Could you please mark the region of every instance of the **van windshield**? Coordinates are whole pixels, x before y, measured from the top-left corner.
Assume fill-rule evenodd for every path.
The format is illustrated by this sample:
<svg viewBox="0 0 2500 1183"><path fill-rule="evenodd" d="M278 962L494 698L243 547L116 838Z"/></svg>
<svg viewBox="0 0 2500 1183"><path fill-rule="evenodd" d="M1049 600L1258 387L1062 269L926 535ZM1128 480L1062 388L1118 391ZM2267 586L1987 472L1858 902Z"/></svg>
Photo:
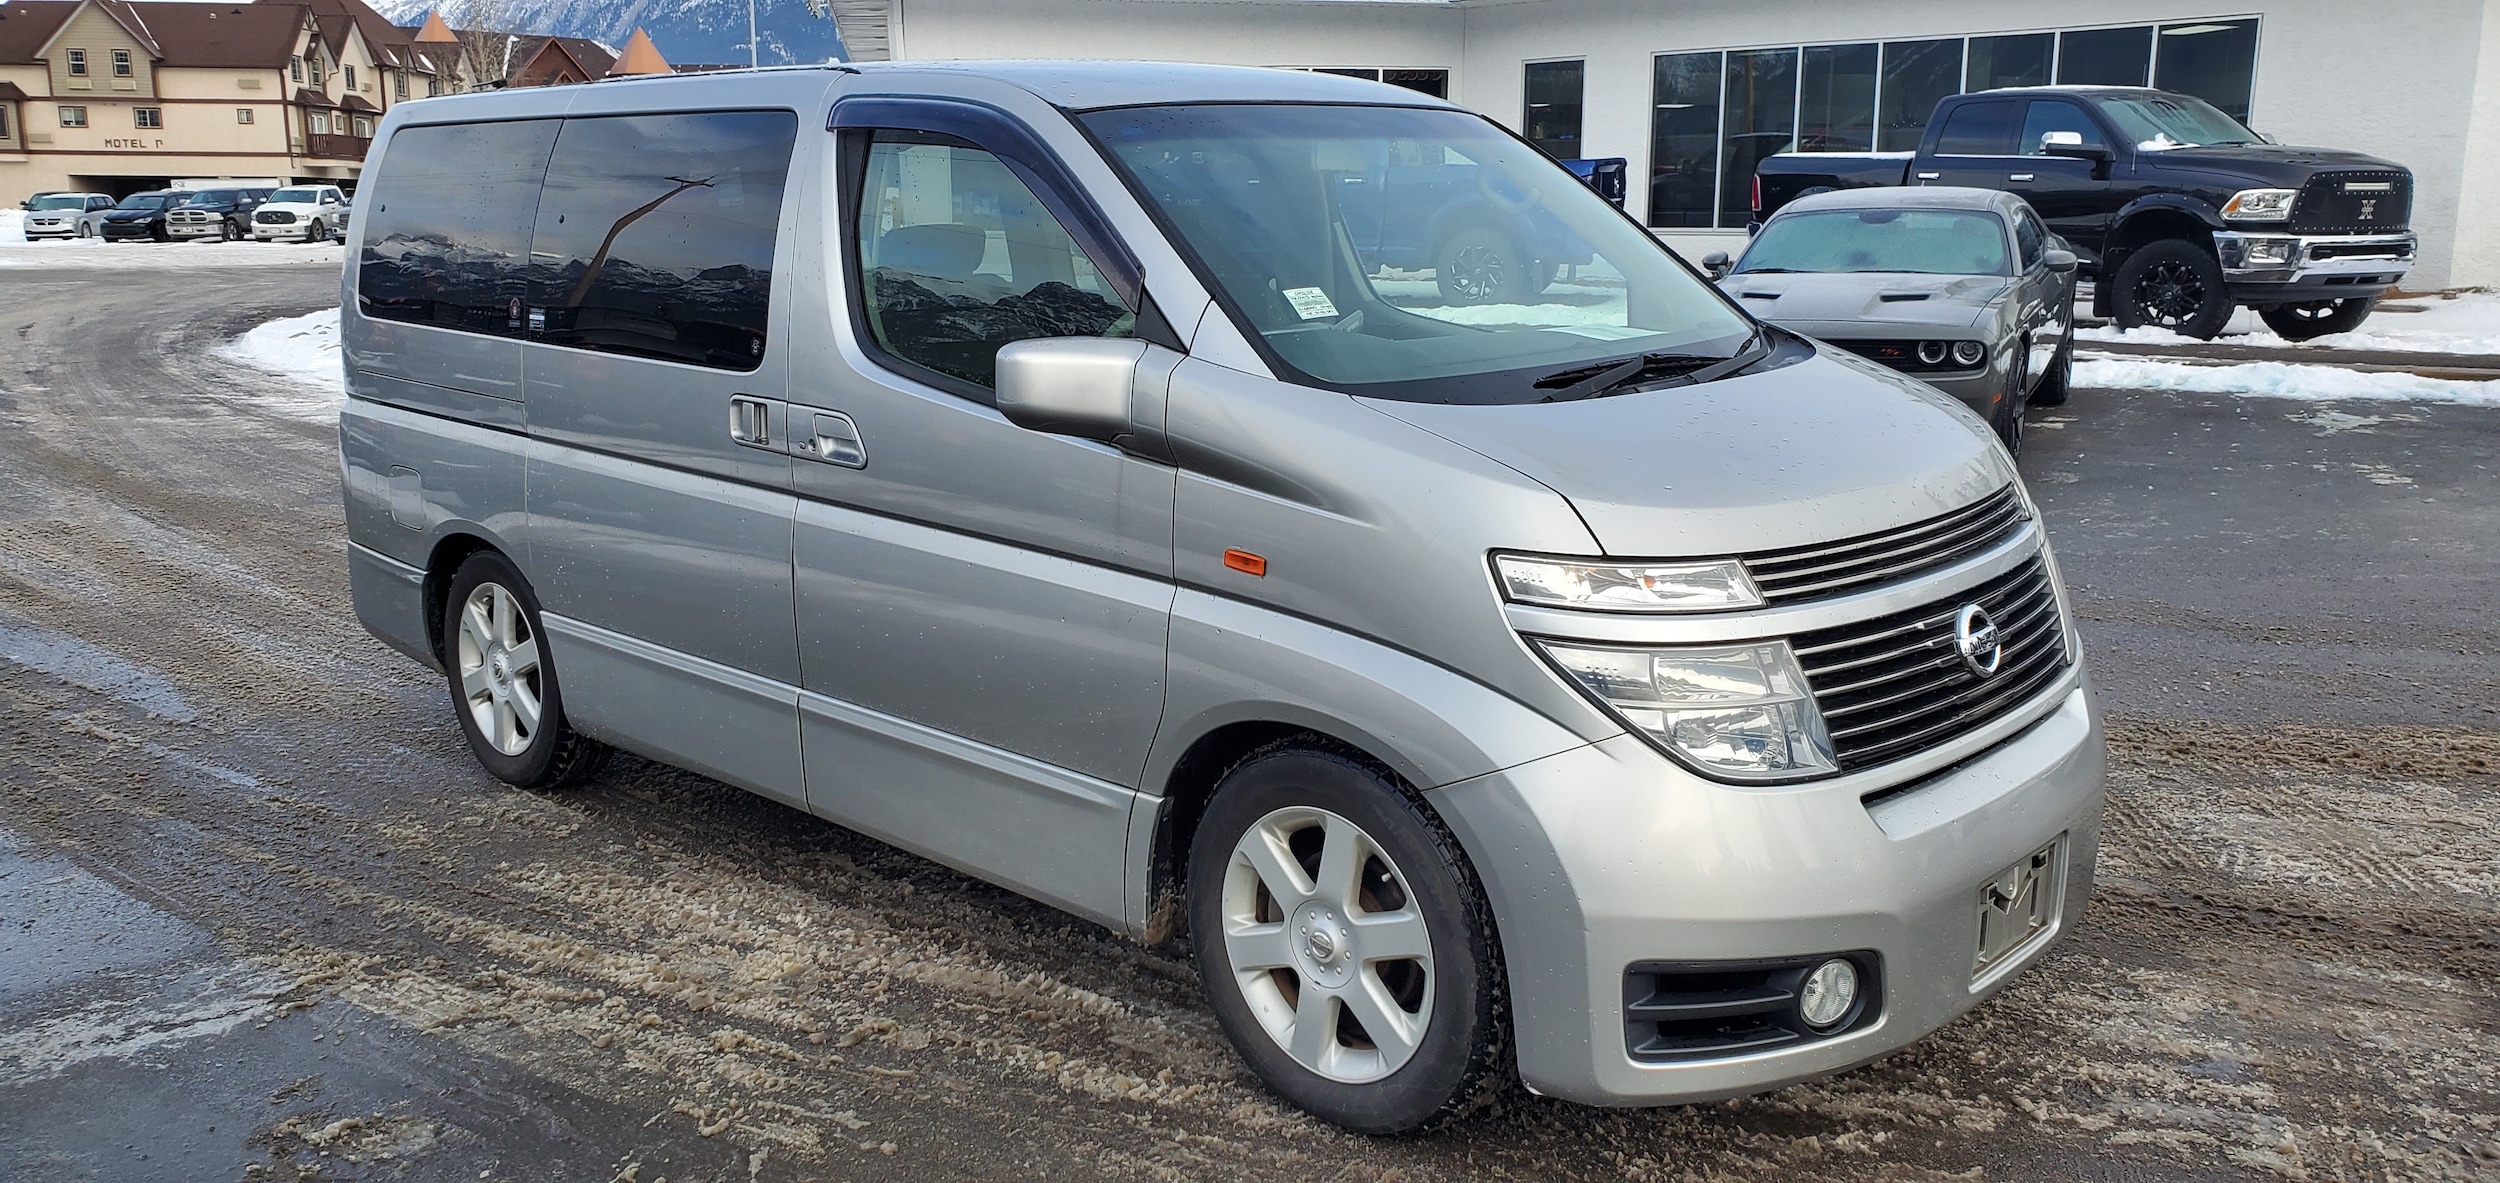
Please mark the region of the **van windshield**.
<svg viewBox="0 0 2500 1183"><path fill-rule="evenodd" d="M1078 117L1246 325L1297 381L1365 396L1444 403L1536 403L1552 394L1551 376L1618 358L1732 358L1754 338L1752 322L1562 167L1475 115L1444 109L1271 104L1110 108Z"/></svg>
<svg viewBox="0 0 2500 1183"><path fill-rule="evenodd" d="M63 210L83 210L86 204L87 196L79 194L41 197L34 200L31 207L32 211Z"/></svg>

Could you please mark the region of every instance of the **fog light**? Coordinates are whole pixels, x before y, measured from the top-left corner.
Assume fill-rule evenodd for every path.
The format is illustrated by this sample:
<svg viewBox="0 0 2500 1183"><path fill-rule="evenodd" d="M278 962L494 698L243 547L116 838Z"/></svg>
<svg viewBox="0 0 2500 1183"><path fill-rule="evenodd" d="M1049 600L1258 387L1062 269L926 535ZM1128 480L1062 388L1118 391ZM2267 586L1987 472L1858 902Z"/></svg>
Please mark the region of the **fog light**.
<svg viewBox="0 0 2500 1183"><path fill-rule="evenodd" d="M1917 345L1917 357L1921 363L1932 366L1943 364L1947 355L1948 345L1943 341L1923 341Z"/></svg>
<svg viewBox="0 0 2500 1183"><path fill-rule="evenodd" d="M2295 244L2295 239L2252 239L2246 243L2246 262L2250 264L2284 264L2290 262Z"/></svg>
<svg viewBox="0 0 2500 1183"><path fill-rule="evenodd" d="M1829 1028L1843 1019L1852 1010L1858 990L1857 973L1848 960L1835 958L1819 965L1807 976L1800 990L1800 1013L1808 1025L1818 1030Z"/></svg>
<svg viewBox="0 0 2500 1183"><path fill-rule="evenodd" d="M1962 341L1953 345L1953 356L1956 363L1966 367L1979 365L1985 354L1984 346L1978 341Z"/></svg>

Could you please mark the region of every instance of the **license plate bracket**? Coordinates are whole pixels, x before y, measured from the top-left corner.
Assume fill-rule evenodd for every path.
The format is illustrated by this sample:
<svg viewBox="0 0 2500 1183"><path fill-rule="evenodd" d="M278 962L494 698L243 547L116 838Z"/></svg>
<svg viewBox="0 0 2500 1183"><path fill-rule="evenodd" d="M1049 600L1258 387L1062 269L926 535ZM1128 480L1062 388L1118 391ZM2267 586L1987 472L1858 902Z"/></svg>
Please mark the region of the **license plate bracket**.
<svg viewBox="0 0 2500 1183"><path fill-rule="evenodd" d="M1976 892L1976 950L1972 971L1973 979L1984 977L2026 951L2055 926L2063 884L2063 835L1983 882Z"/></svg>

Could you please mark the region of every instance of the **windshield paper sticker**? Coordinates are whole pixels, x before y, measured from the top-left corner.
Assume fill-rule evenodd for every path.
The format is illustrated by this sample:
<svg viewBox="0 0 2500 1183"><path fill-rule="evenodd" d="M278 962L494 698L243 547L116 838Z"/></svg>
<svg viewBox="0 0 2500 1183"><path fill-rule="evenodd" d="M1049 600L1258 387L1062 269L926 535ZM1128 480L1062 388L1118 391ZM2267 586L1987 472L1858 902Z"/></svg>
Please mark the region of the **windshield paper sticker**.
<svg viewBox="0 0 2500 1183"><path fill-rule="evenodd" d="M1318 287L1301 287L1290 289L1284 289L1281 294L1303 320L1327 319L1336 317L1339 313L1326 292Z"/></svg>

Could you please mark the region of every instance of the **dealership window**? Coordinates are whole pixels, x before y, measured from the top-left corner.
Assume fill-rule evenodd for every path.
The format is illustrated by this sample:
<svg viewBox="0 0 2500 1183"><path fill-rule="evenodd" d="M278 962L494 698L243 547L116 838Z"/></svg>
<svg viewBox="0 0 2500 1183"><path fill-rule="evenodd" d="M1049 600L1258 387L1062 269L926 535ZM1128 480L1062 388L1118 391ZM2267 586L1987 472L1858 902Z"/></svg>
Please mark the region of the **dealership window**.
<svg viewBox="0 0 2500 1183"><path fill-rule="evenodd" d="M133 76L133 67L130 51L123 49L114 49L111 53L113 76L126 78Z"/></svg>
<svg viewBox="0 0 2500 1183"><path fill-rule="evenodd" d="M1383 69L1382 81L1389 84L1444 99L1448 97L1448 71L1439 69Z"/></svg>
<svg viewBox="0 0 2500 1183"><path fill-rule="evenodd" d="M2061 34L2056 82L2062 85L2098 85L2143 86L2149 83L2150 63L2154 30L2150 25L2129 27L2067 31Z"/></svg>
<svg viewBox="0 0 2500 1183"><path fill-rule="evenodd" d="M74 77L84 77L88 75L88 61L85 49L72 48L66 51L67 74Z"/></svg>
<svg viewBox="0 0 2500 1183"><path fill-rule="evenodd" d="M161 108L149 107L137 107L133 109L134 127L141 129L161 129L163 125L162 120Z"/></svg>
<svg viewBox="0 0 2500 1183"><path fill-rule="evenodd" d="M1797 141L1800 151L1867 151L1873 148L1873 125L1878 66L1878 46L1871 44L1810 46L1803 49Z"/></svg>
<svg viewBox="0 0 2500 1183"><path fill-rule="evenodd" d="M1794 48L1729 52L1724 72L1723 120L1720 153L1720 199L1717 225L1723 228L1742 228L1751 217L1750 185L1755 166L1764 157L1793 148L1795 141L1799 51Z"/></svg>
<svg viewBox="0 0 2500 1183"><path fill-rule="evenodd" d="M88 113L86 107L77 105L64 105L57 108L60 125L65 128L83 128L88 126Z"/></svg>
<svg viewBox="0 0 2500 1183"><path fill-rule="evenodd" d="M236 119L238 124L253 124L255 120L255 114L252 108L236 108Z"/></svg>
<svg viewBox="0 0 2500 1183"><path fill-rule="evenodd" d="M1890 42L1883 44L1878 106L1878 151L1904 151L1916 149L1924 135L1927 121L1938 101L1961 90L1963 43L1958 39Z"/></svg>
<svg viewBox="0 0 2500 1183"><path fill-rule="evenodd" d="M1708 227L1714 225L1718 169L1722 53L1714 52L1657 55L1653 63L1653 116L1649 224L1658 227Z"/></svg>
<svg viewBox="0 0 2500 1183"><path fill-rule="evenodd" d="M1528 63L1526 67L1524 137L1554 158L1566 160L1583 158L1581 143L1585 62L1575 61Z"/></svg>
<svg viewBox="0 0 2500 1183"><path fill-rule="evenodd" d="M2154 86L2203 98L2244 123L2248 120L2258 31L2255 19L2162 25L2155 43Z"/></svg>
<svg viewBox="0 0 2500 1183"><path fill-rule="evenodd" d="M2046 85L2052 77L2055 52L2055 33L2000 35L1969 38L1964 91L1974 92L2007 87Z"/></svg>

